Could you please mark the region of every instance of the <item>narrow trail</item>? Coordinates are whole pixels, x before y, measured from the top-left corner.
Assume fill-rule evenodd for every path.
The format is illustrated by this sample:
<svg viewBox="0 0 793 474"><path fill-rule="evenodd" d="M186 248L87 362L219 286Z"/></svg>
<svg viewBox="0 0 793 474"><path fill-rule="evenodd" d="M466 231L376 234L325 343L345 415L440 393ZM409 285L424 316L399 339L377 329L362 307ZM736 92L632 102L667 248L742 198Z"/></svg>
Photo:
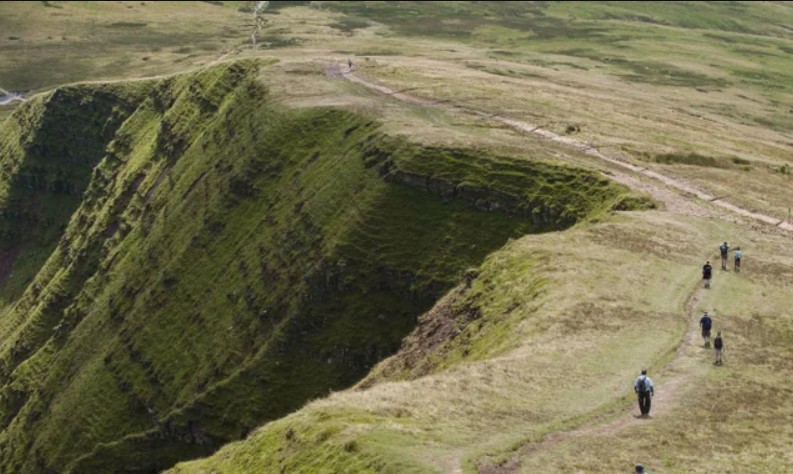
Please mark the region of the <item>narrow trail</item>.
<svg viewBox="0 0 793 474"><path fill-rule="evenodd" d="M18 92L14 92L6 91L0 87L0 106L9 104L15 101L23 102L27 100L24 94Z"/></svg>
<svg viewBox="0 0 793 474"><path fill-rule="evenodd" d="M254 19L255 23L255 28L251 35L252 48L257 50L257 36L262 28L264 21L259 15L260 11L262 11L268 7L270 1L258 1L255 6L253 12Z"/></svg>
<svg viewBox="0 0 793 474"><path fill-rule="evenodd" d="M588 155L616 166L623 171L602 171L606 176L635 190L649 194L655 199L665 204L666 208L672 212L701 216L714 214L708 210L709 205L716 206L730 214L761 222L787 230L793 230L793 223L744 208L726 201L722 197L711 195L680 179L671 177L612 156L606 155L590 145L568 137L562 136L533 124L496 114L491 114L467 108L447 102L419 97L402 91L396 91L385 86L357 76L334 62L328 66L327 75L334 77L340 77L404 102L419 105L436 107L448 111L467 113L502 123L517 131L534 135L578 150ZM640 180L636 177L650 178L648 180ZM670 192L669 188L682 193Z"/></svg>
<svg viewBox="0 0 793 474"><path fill-rule="evenodd" d="M540 441L527 444L516 450L510 458L499 464L494 464L486 458L482 458L476 463L479 474L513 474L519 472L522 460L537 452L548 449L562 442L586 436L614 434L626 428L649 421L639 417L638 403L634 401L630 409L619 408L599 415L586 421L578 427L548 434ZM696 356L690 352L699 327L699 316L697 308L704 291L698 283L697 288L689 295L683 307L688 323L688 327L672 361L650 377L656 378L657 392L653 399L652 418L662 417L673 408L680 390L700 374L691 371L687 371L682 367L687 359ZM699 370L705 370L700 363ZM661 379L663 384L658 383Z"/></svg>

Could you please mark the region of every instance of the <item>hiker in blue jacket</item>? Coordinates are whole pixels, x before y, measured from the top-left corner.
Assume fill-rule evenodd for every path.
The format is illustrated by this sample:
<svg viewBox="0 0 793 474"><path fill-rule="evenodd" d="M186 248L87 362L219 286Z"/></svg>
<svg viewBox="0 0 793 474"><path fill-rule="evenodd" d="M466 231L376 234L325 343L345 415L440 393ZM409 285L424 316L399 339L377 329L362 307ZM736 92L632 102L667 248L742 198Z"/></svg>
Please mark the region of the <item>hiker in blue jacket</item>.
<svg viewBox="0 0 793 474"><path fill-rule="evenodd" d="M642 418L650 417L649 416L651 405L651 397L654 396L654 386L650 378L646 376L647 370L642 370L640 375L634 383L634 390L638 397L638 401Z"/></svg>
<svg viewBox="0 0 793 474"><path fill-rule="evenodd" d="M712 320L709 316L706 310L700 320L699 324L702 330L702 336L705 343L705 347L710 347L710 336L712 325Z"/></svg>
<svg viewBox="0 0 793 474"><path fill-rule="evenodd" d="M741 266L742 252L740 248L738 246L734 252L734 271L736 272L740 272Z"/></svg>

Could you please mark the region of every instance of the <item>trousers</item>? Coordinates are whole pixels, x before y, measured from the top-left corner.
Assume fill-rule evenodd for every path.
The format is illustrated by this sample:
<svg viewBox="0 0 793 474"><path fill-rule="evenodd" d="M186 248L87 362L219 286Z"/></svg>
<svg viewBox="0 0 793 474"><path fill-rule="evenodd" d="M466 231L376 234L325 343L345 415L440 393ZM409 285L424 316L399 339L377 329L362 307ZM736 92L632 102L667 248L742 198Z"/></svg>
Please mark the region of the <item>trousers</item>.
<svg viewBox="0 0 793 474"><path fill-rule="evenodd" d="M638 392L638 399L640 410L642 415L649 415L650 410L651 406L651 397L650 392Z"/></svg>

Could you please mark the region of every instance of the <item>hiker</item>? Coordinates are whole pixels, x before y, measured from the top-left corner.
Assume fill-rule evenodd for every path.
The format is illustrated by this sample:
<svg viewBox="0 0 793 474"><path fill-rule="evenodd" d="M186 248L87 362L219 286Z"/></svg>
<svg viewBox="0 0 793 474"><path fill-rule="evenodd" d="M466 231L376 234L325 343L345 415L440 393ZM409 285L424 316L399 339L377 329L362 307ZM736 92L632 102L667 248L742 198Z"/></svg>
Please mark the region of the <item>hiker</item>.
<svg viewBox="0 0 793 474"><path fill-rule="evenodd" d="M730 248L727 242L726 241L718 248L720 249L721 261L722 270L727 270L728 255L729 249Z"/></svg>
<svg viewBox="0 0 793 474"><path fill-rule="evenodd" d="M352 68L352 63L351 59L348 59L347 64L348 62L348 68L351 72Z"/></svg>
<svg viewBox="0 0 793 474"><path fill-rule="evenodd" d="M722 358L724 350L724 346L720 330L714 340L715 365L722 365Z"/></svg>
<svg viewBox="0 0 793 474"><path fill-rule="evenodd" d="M634 390L638 396L638 401L642 418L650 417L649 416L651 405L651 397L654 396L654 387L650 378L646 376L647 370L642 370L640 375L636 380L634 384Z"/></svg>
<svg viewBox="0 0 793 474"><path fill-rule="evenodd" d="M734 271L736 272L740 272L741 264L742 252L740 248L738 246L734 252Z"/></svg>
<svg viewBox="0 0 793 474"><path fill-rule="evenodd" d="M712 265L711 267L710 262L709 259L703 267L702 272L704 283L704 287L706 288L710 288L710 283L712 276Z"/></svg>
<svg viewBox="0 0 793 474"><path fill-rule="evenodd" d="M700 325L702 329L702 336L705 342L705 347L710 347L710 336L712 324L712 320L709 316L706 310L700 320Z"/></svg>

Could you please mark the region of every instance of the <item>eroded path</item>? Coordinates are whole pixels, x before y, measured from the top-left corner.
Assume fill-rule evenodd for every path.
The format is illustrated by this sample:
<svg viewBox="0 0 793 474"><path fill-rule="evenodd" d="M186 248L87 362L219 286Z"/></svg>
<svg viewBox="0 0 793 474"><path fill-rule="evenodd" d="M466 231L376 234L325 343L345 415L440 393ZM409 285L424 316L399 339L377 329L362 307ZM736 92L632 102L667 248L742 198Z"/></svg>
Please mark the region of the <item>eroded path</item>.
<svg viewBox="0 0 793 474"><path fill-rule="evenodd" d="M0 87L0 106L9 104L15 101L25 102L26 98L23 93L11 92L7 92Z"/></svg>
<svg viewBox="0 0 793 474"><path fill-rule="evenodd" d="M703 216L716 216L732 220L736 217L757 221L787 230L793 230L793 223L747 209L726 201L719 197L712 195L681 179L668 176L603 153L592 146L569 137L562 136L533 124L496 114L489 114L446 102L420 97L401 91L397 91L367 79L357 76L343 66L334 63L328 66L328 74L343 78L404 102L419 105L437 107L448 111L468 113L503 123L515 130L544 138L578 150L588 155L615 166L614 170L604 172L608 177L631 188L648 194L658 201L662 202L669 211L688 215ZM718 210L727 212L714 212L714 205Z"/></svg>

